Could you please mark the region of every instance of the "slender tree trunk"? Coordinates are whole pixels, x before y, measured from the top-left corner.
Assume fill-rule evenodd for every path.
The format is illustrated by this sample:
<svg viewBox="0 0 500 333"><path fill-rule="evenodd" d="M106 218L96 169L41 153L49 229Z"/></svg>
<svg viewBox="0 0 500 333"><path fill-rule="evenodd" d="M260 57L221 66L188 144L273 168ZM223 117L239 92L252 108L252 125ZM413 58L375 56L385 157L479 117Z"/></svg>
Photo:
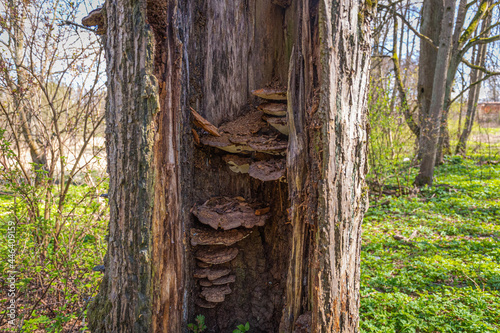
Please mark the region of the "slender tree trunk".
<svg viewBox="0 0 500 333"><path fill-rule="evenodd" d="M442 112L444 100L444 92L446 84L446 74L448 69L454 18L455 8L455 0L445 0L439 47L438 51L434 76L432 98L429 110L429 115L422 124L422 130L419 143L422 159L418 176L415 181L417 186L432 185L434 168L440 129Z"/></svg>
<svg viewBox="0 0 500 333"><path fill-rule="evenodd" d="M464 128L460 135L459 141L456 148L456 153L465 156L466 154L467 142L472 130L481 88L481 82L470 88L468 96L468 100ZM473 62L476 66L485 67L486 58L487 44L482 44L477 46L477 50L475 58ZM483 73L478 69L471 69L470 80L471 84L482 79ZM492 20L492 14L490 13L483 22L482 27L482 32L483 32L490 27ZM488 37L487 33L484 37Z"/></svg>
<svg viewBox="0 0 500 333"><path fill-rule="evenodd" d="M368 204L365 184L367 132L366 104L371 43L369 25L375 7L346 0L294 1L275 4L268 0L195 1L160 0L136 1L108 0L103 9L107 22L106 49L108 70L107 140L111 211L106 269L99 293L89 308L90 326L93 332L183 332L197 314L205 315L209 333L230 331L248 320L252 332L293 332L301 325L313 332L357 332L359 319L359 265L361 221ZM259 204L268 211L265 225L251 228L246 238L224 249L237 250L237 256L220 265L234 273L233 282L224 287L228 294L218 300L208 301L205 288L199 272L200 256L215 247L193 244L193 230L213 231L193 215L201 204L216 197L233 198L241 202ZM287 148L277 156L262 152L233 154L208 146L213 136L192 126L190 108L195 109L224 135L228 134L228 121L239 125L234 131L246 131L251 125L246 119L262 102L250 92L271 83L275 87L287 86L287 137L266 125L250 135L269 135L288 142ZM225 164L227 159L237 157L253 163L277 159L286 164L286 176L280 181L261 181L246 173L235 173ZM218 231L219 237L226 237L227 231Z"/></svg>
<svg viewBox="0 0 500 333"><path fill-rule="evenodd" d="M418 72L417 95L417 99L419 107L419 123L421 128L430 116L430 107L434 89L433 87L436 67L437 55L437 49L422 39L420 41L420 51ZM439 43L440 34L443 17L444 0L424 0L422 8L422 19L420 32L431 39L437 47ZM426 149L419 146L418 155L421 159Z"/></svg>

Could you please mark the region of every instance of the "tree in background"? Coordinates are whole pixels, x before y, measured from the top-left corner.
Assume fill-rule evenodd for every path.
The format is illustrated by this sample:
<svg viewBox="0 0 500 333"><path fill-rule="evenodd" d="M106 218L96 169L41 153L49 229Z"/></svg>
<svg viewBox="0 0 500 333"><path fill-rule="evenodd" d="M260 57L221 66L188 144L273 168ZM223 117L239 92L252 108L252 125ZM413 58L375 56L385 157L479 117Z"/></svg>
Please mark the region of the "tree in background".
<svg viewBox="0 0 500 333"><path fill-rule="evenodd" d="M104 66L100 42L93 34L62 23L75 20L82 2L42 0L28 1L10 0L2 3L2 15L0 19L0 137L0 173L2 180L2 192L15 197L11 213L6 218L16 221L19 244L19 279L26 282L17 294L21 301L18 316L23 331L33 329L42 323L47 331L66 329L77 323L73 321L92 292L91 276L81 257L92 256L98 261L100 251L86 253L89 245L99 241L96 232L106 213L106 206L98 202L97 191L102 185L105 166L101 164L104 150L104 92L102 70ZM83 185L75 189L74 184Z"/></svg>

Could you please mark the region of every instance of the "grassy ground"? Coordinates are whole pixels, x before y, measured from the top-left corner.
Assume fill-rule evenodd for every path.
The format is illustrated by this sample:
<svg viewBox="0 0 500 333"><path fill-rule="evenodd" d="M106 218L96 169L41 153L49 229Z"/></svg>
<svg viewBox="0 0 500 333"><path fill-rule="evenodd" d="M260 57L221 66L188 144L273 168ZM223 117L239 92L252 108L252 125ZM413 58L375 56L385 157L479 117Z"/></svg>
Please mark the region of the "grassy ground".
<svg viewBox="0 0 500 333"><path fill-rule="evenodd" d="M436 184L441 185L412 195L374 197L364 221L361 272L361 332L500 332L500 164L491 163L491 158L500 159L483 149L480 154L471 159L453 157L436 170ZM407 165L409 176L413 178L417 170Z"/></svg>

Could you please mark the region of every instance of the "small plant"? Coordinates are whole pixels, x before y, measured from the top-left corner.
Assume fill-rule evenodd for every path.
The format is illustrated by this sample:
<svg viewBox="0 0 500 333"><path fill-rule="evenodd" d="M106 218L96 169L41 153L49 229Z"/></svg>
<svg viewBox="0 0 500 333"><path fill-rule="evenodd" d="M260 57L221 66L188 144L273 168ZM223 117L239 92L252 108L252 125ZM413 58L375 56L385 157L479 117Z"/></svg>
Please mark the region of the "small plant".
<svg viewBox="0 0 500 333"><path fill-rule="evenodd" d="M200 333L204 331L207 328L205 324L205 317L202 315L198 315L195 320L197 324L193 324L193 323L188 324L188 329L193 332L196 333Z"/></svg>
<svg viewBox="0 0 500 333"><path fill-rule="evenodd" d="M233 330L233 333L244 333L249 331L250 327L249 323L247 322L245 325L241 324L237 326L237 329Z"/></svg>

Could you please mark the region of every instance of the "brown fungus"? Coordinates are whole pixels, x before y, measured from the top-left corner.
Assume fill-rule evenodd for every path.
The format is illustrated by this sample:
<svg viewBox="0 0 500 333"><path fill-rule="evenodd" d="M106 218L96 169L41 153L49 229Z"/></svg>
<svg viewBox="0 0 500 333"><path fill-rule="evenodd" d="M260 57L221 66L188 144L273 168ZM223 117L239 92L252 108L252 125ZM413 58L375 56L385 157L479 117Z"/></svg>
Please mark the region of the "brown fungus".
<svg viewBox="0 0 500 333"><path fill-rule="evenodd" d="M217 265L225 263L231 261L236 257L238 253L238 249L234 248L230 248L223 246L212 246L210 247L201 247L196 251L195 256L198 260L208 263Z"/></svg>
<svg viewBox="0 0 500 333"><path fill-rule="evenodd" d="M239 227L252 228L255 226L262 226L266 223L267 215L257 216L255 214L256 207L252 207L252 205L246 202L242 202L235 198L221 197L215 197L210 199L202 205L195 206L192 213L198 218L201 223L208 225L215 229L222 228L220 229L227 230L234 229Z"/></svg>
<svg viewBox="0 0 500 333"><path fill-rule="evenodd" d="M287 93L286 89L276 88L261 88L263 89L254 90L253 89L252 94L258 97L269 100L276 100L280 101L287 100Z"/></svg>
<svg viewBox="0 0 500 333"><path fill-rule="evenodd" d="M223 285L219 286L215 286L207 287L202 288L202 291L199 296L210 302L216 303L220 303L224 301L225 297L225 295L229 294L232 292L231 288L227 285Z"/></svg>
<svg viewBox="0 0 500 333"><path fill-rule="evenodd" d="M220 245L229 246L234 244L249 236L251 232L250 230L244 230L236 229L225 231L220 231L201 229L193 228L190 230L191 242L191 246L204 245Z"/></svg>
<svg viewBox="0 0 500 333"><path fill-rule="evenodd" d="M249 169L249 175L253 178L258 179L262 181L274 181L279 180L285 177L286 169L286 163L285 159L269 159L271 160L255 162L251 165Z"/></svg>
<svg viewBox="0 0 500 333"><path fill-rule="evenodd" d="M258 109L262 111L266 114L268 115L281 117L286 115L287 111L287 105L282 103L263 103L258 106Z"/></svg>

